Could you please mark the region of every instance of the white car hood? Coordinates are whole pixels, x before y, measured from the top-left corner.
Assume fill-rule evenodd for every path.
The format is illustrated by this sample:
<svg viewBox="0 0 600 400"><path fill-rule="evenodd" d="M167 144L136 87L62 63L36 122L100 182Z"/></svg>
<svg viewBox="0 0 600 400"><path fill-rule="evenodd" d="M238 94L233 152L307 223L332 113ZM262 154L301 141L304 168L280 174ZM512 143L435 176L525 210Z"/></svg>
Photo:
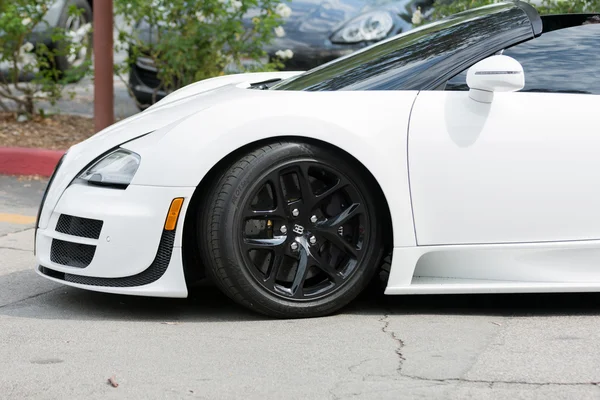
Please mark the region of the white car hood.
<svg viewBox="0 0 600 400"><path fill-rule="evenodd" d="M150 132L155 131L177 122L188 116L206 109L228 97L228 89L235 87L248 87L254 83L276 79L285 79L297 75L302 72L268 72L264 73L254 73L229 75L205 80L189 85L170 94L143 112L119 122L107 128L86 140L72 147L68 153L77 154L90 153L95 158L106 151Z"/></svg>
<svg viewBox="0 0 600 400"><path fill-rule="evenodd" d="M112 125L86 140L72 147L65 156L61 166L55 175L51 186L48 190L47 196L40 217L39 226L44 229L47 225L51 214L61 195L75 177L88 165L101 155L118 146L149 133L164 129L165 132L185 118L208 108L231 96L233 91L240 96L240 87L249 87L251 84L276 79L285 79L296 75L302 72L269 72L231 75L204 80L177 90L143 112Z"/></svg>

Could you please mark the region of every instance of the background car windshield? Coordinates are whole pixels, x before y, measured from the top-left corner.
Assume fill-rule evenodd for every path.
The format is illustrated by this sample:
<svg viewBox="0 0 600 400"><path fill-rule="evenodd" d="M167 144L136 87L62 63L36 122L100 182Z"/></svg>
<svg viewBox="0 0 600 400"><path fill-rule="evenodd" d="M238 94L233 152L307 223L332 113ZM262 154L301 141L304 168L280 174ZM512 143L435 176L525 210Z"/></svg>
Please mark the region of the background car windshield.
<svg viewBox="0 0 600 400"><path fill-rule="evenodd" d="M507 32L515 36L531 33L531 26L524 12L513 4L503 3L461 13L437 22L418 28L329 63L293 78L284 81L270 88L276 90L296 90L319 91L348 90L373 90L424 89L423 85L431 80L431 75L440 73L431 67L468 47L494 45L489 40Z"/></svg>

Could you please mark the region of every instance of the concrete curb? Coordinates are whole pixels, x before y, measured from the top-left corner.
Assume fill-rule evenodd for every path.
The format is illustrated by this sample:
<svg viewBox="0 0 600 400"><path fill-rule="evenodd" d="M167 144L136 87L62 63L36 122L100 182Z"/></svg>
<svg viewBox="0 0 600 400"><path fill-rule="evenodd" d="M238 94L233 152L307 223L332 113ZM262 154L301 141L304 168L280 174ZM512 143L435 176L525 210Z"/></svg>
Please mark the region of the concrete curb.
<svg viewBox="0 0 600 400"><path fill-rule="evenodd" d="M51 150L34 148L6 147L0 147L0 174L11 175L37 175L49 177L52 173L64 151Z"/></svg>

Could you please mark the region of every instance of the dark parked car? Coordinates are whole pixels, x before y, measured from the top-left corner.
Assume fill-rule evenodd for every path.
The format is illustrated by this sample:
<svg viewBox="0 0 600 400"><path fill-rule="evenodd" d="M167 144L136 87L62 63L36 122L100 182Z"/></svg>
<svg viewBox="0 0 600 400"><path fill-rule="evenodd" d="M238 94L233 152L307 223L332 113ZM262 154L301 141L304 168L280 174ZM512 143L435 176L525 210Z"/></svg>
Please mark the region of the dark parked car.
<svg viewBox="0 0 600 400"><path fill-rule="evenodd" d="M422 13L426 16L434 0L341 0L337 1L317 0L292 0L289 5L292 10L291 15L284 24L285 36L277 38L265 49L270 57L274 57L278 50L291 49L294 56L285 62L285 70L307 70L386 38L411 29L413 13L420 7ZM152 104L155 91L157 101L164 97L167 93L160 88L161 84L157 77L157 71L151 59L146 57L140 57L132 67L129 79L133 93L140 104ZM142 21L136 28L141 38L150 40L150 26Z"/></svg>

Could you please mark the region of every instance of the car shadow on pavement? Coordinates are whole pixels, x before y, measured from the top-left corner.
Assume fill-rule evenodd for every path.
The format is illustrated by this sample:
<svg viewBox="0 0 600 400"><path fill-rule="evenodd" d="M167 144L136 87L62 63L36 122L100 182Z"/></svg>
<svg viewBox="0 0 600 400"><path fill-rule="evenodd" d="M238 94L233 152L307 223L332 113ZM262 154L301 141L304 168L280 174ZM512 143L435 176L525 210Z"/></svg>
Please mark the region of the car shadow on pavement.
<svg viewBox="0 0 600 400"><path fill-rule="evenodd" d="M404 295L389 296L383 295L383 289L370 287L352 304L343 311L358 314L370 314L379 315L383 314L404 315L422 314L427 315L469 315L509 317L516 316L557 316L580 315L600 315L600 293L542 293L524 294L520 293L508 294L464 294L442 295Z"/></svg>
<svg viewBox="0 0 600 400"><path fill-rule="evenodd" d="M0 307L0 315L24 318L74 320L149 321L168 323L195 322L258 321L272 319L252 312L236 304L224 295L214 286L207 282L192 289L188 298L177 299L128 296L93 292L65 286L57 286L51 290L40 293L33 293L29 296ZM493 316L541 316L600 315L600 293L544 294L503 294L384 296L381 288L373 284L347 307L339 311L337 315L419 315L470 315ZM31 280L39 278L31 271L23 272L21 279Z"/></svg>

